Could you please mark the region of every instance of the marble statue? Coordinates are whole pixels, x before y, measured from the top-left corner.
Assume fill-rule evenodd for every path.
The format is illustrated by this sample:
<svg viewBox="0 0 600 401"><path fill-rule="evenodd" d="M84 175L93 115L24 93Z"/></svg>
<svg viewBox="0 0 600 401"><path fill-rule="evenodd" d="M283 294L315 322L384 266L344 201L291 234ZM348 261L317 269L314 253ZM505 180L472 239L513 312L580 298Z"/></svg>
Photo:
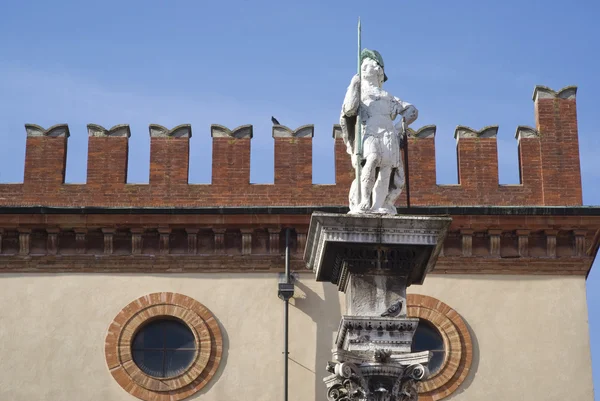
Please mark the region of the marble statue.
<svg viewBox="0 0 600 401"><path fill-rule="evenodd" d="M384 65L382 57L377 51L363 49L360 55L360 73L353 77L345 95L340 120L344 141L355 168L357 163L361 163L360 184L354 180L349 195L350 213L357 214L369 213L396 214L395 202L401 193L405 183L404 172L400 150L402 141L406 139L406 127L417 119L418 113L416 108L385 91L382 87L387 78L384 72ZM362 157L357 155L356 120L360 116L362 139ZM400 115L400 121L394 126L394 121ZM360 200L358 194L358 185L360 185Z"/></svg>

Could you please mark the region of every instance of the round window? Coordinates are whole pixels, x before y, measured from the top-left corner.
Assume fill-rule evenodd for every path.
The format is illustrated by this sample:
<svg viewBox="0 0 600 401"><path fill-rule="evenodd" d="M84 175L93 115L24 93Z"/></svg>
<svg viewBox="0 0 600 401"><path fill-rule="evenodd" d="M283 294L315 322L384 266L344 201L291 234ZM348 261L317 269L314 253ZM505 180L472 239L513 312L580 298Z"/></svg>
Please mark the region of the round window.
<svg viewBox="0 0 600 401"><path fill-rule="evenodd" d="M134 363L145 373L156 378L168 378L176 376L184 372L193 363L196 353L195 338L193 333L187 325L180 321L175 319L160 318L152 321L141 327L135 336L132 343L132 356Z"/></svg>
<svg viewBox="0 0 600 401"><path fill-rule="evenodd" d="M445 353L443 337L435 326L426 320L420 319L413 339L411 351L414 352L431 351L432 355L428 367L431 375L435 375L442 368L444 361Z"/></svg>

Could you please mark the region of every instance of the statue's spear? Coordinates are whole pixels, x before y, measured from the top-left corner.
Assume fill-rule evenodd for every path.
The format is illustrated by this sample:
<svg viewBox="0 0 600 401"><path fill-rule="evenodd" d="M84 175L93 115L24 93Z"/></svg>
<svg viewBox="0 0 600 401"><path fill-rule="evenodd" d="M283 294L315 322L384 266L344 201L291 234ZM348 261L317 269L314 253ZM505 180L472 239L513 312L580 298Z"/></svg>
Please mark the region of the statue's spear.
<svg viewBox="0 0 600 401"><path fill-rule="evenodd" d="M407 208L410 208L410 191L409 174L408 151L408 132L406 126L405 119L406 118L402 117L402 132L401 134L404 138L404 161L405 185L407 200Z"/></svg>
<svg viewBox="0 0 600 401"><path fill-rule="evenodd" d="M355 168L356 178L356 192L359 205L362 199L361 194L361 184L360 180L361 176L362 150L362 135L361 128L360 105L361 96L360 81L359 79L358 99L359 101L359 108L358 106L355 140L355 156L356 164ZM361 78L361 22L359 16L358 23L358 47L357 70L360 80Z"/></svg>

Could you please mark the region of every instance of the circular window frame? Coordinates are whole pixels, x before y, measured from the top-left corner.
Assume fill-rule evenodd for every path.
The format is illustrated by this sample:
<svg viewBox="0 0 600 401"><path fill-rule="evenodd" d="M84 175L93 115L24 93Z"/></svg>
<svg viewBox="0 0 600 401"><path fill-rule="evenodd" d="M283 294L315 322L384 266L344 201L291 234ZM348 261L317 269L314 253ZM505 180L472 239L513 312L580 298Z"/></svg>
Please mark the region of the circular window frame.
<svg viewBox="0 0 600 401"><path fill-rule="evenodd" d="M166 292L148 294L136 299L121 310L109 327L105 343L105 355L108 368L113 377L123 389L138 398L147 401L177 401L188 397L202 389L216 373L222 356L222 335L216 319L206 307L194 299L181 294ZM143 326L153 320L166 317L177 319L186 325L194 334L196 351L193 362L186 370L175 376L164 378L159 378L146 374L133 362L131 346L134 337Z"/></svg>
<svg viewBox="0 0 600 401"><path fill-rule="evenodd" d="M419 401L429 401L440 400L454 393L467 377L472 363L473 347L471 336L465 322L457 312L446 304L439 300L429 296L417 294L408 294L407 299L407 316L426 320L438 330L444 340L445 355L443 364L438 372L420 383L419 394Z"/></svg>

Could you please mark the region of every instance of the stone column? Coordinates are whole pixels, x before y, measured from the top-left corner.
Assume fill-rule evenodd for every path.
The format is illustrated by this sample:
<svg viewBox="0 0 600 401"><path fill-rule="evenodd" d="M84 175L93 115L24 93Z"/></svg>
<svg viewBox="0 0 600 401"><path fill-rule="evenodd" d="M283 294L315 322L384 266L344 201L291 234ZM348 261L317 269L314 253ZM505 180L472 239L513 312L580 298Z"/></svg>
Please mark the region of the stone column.
<svg viewBox="0 0 600 401"><path fill-rule="evenodd" d="M333 361L329 363L327 369L331 374L324 379L327 389L327 396L330 401L416 401L418 397L417 383L428 376L427 365L431 357L430 351L411 353L412 339L420 319L407 317L406 298L406 288L412 284L422 284L427 273L433 269L451 222L450 217L347 215L313 213L306 243L305 259L307 266L315 271L317 281L330 282L337 285L339 290L346 293L347 314L342 317L333 350ZM467 244L470 252L472 230L463 233L463 246Z"/></svg>

